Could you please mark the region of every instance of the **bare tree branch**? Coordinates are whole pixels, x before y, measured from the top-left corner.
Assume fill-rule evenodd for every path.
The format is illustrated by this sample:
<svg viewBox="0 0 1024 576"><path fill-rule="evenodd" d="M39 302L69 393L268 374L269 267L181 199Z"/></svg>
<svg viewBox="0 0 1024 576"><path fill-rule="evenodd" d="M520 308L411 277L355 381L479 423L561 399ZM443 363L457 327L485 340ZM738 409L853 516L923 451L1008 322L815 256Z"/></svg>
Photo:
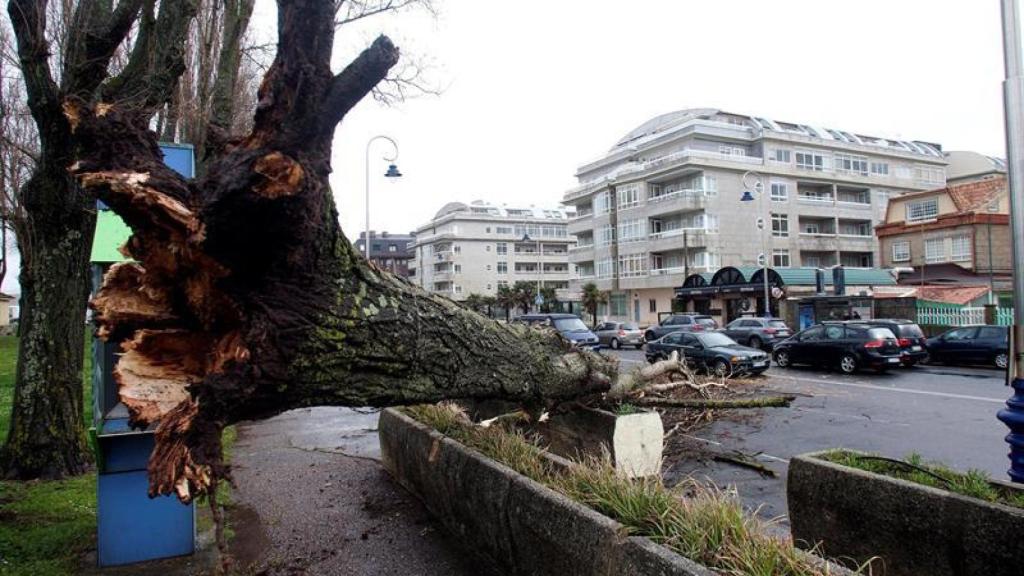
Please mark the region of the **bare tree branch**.
<svg viewBox="0 0 1024 576"><path fill-rule="evenodd" d="M398 62L399 51L386 36L380 36L342 71L334 77L332 84L323 104L323 129L332 132L335 126L353 106L374 88L387 74L390 69Z"/></svg>

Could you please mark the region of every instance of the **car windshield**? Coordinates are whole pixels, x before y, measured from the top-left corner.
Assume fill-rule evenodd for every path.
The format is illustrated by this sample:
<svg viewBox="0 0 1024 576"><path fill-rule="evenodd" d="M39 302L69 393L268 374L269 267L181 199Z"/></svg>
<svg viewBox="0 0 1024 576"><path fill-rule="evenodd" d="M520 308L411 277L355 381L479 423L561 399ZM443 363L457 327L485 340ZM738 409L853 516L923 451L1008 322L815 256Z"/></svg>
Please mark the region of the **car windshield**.
<svg viewBox="0 0 1024 576"><path fill-rule="evenodd" d="M767 323L768 327L780 329L788 329L788 327L783 320L772 320Z"/></svg>
<svg viewBox="0 0 1024 576"><path fill-rule="evenodd" d="M733 346L738 344L734 340L721 333L706 333L702 334L698 334L697 336L703 345L708 348L724 346Z"/></svg>
<svg viewBox="0 0 1024 576"><path fill-rule="evenodd" d="M624 330L628 330L630 331L639 329L639 326L635 323L625 323L620 326Z"/></svg>
<svg viewBox="0 0 1024 576"><path fill-rule="evenodd" d="M554 327L560 332L581 332L588 331L588 329L584 323L578 318L562 318L554 320Z"/></svg>
<svg viewBox="0 0 1024 576"><path fill-rule="evenodd" d="M712 318L708 317L702 318L696 318L695 321L696 323L707 326L716 326L716 322Z"/></svg>

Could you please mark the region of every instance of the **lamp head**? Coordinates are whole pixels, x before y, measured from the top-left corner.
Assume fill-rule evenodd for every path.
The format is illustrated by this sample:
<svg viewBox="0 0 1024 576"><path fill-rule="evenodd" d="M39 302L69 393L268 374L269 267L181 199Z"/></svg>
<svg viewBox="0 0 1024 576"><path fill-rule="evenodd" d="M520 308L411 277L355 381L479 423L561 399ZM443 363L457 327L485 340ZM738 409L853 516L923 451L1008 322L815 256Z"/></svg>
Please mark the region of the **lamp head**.
<svg viewBox="0 0 1024 576"><path fill-rule="evenodd" d="M524 234L521 241L524 242L530 242L531 240L531 239L528 234L529 233L524 233Z"/></svg>
<svg viewBox="0 0 1024 576"><path fill-rule="evenodd" d="M397 178L402 176L402 175L395 164L390 164L387 171L384 176L388 178Z"/></svg>
<svg viewBox="0 0 1024 576"><path fill-rule="evenodd" d="M744 190L743 194L740 200L743 202L749 202L754 200L754 198L750 190Z"/></svg>

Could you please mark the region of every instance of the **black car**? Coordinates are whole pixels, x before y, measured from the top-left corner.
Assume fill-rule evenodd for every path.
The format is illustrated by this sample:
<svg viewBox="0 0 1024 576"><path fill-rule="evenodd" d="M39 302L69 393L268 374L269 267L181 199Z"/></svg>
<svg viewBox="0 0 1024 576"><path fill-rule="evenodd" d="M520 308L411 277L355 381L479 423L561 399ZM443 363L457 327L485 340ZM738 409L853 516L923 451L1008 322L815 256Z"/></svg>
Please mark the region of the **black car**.
<svg viewBox="0 0 1024 576"><path fill-rule="evenodd" d="M901 352L895 335L887 328L869 326L858 321L829 323L812 326L777 344L772 355L778 366L785 367L795 364L804 364L839 368L844 373L853 373L861 368L872 368L880 371L899 366L901 362Z"/></svg>
<svg viewBox="0 0 1024 576"><path fill-rule="evenodd" d="M926 343L930 362L950 364L989 364L1005 370L1008 364L1008 327L1002 326L979 325L956 328L935 337L928 339Z"/></svg>
<svg viewBox="0 0 1024 576"><path fill-rule="evenodd" d="M770 362L768 355L761 351L741 345L722 333L714 332L673 332L656 341L647 343L645 355L650 363L668 358L673 351L678 351L681 359L684 359L691 368L722 376L744 373L749 374L759 374L768 369Z"/></svg>
<svg viewBox="0 0 1024 576"><path fill-rule="evenodd" d="M903 365L908 367L924 361L928 358L928 352L926 344L927 339L921 328L911 320L901 319L875 319L871 320L862 320L857 322L872 326L887 328L896 336L901 352L901 360Z"/></svg>
<svg viewBox="0 0 1024 576"><path fill-rule="evenodd" d="M541 324L551 326L576 347L589 349L597 351L601 348L598 338L583 322L580 318L572 314L556 313L542 313L538 314L526 314L516 317L512 322L533 325Z"/></svg>
<svg viewBox="0 0 1024 576"><path fill-rule="evenodd" d="M649 327L645 332L645 339L649 342L656 340L670 333L679 331L696 332L715 330L718 326L716 321L710 315L694 314L674 314L661 321L660 325Z"/></svg>

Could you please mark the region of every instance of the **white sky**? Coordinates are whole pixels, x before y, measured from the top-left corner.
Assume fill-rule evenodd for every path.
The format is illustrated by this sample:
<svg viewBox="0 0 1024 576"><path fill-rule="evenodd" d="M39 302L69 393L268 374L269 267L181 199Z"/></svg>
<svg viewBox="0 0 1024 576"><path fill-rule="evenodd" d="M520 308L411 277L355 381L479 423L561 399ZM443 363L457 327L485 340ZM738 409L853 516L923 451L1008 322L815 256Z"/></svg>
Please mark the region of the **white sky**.
<svg viewBox="0 0 1024 576"><path fill-rule="evenodd" d="M438 0L438 18L416 12L374 19L341 30L337 39L337 69L382 31L405 50L433 60L432 78L446 89L441 96L425 96L388 109L367 99L349 114L335 135L333 184L345 233L354 239L364 227L364 148L372 135L388 134L399 141L402 178L393 183L383 179L385 144L372 156L371 226L404 233L427 221L445 202L478 200L556 206L581 163L603 154L620 136L655 115L687 107L709 107L872 134L938 142L947 150L965 149L1003 156L1001 27L997 0L744 0L524 1ZM253 26L257 35L273 37L276 21L273 1L259 0ZM3 291L15 291L16 270L4 282Z"/></svg>

